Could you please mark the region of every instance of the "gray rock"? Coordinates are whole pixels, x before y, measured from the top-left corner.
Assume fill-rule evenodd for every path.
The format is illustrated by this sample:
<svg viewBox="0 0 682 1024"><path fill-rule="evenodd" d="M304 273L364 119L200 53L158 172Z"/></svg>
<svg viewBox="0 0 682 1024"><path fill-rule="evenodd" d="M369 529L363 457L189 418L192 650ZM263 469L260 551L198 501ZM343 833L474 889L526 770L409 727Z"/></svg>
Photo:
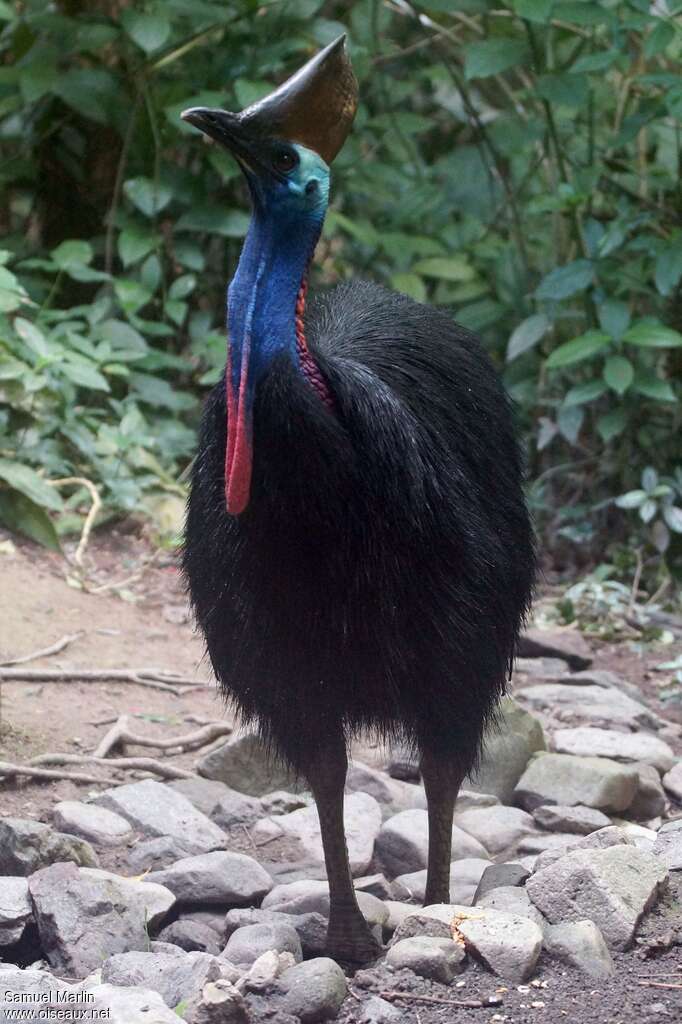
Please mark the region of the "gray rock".
<svg viewBox="0 0 682 1024"><path fill-rule="evenodd" d="M307 880L275 886L262 902L263 910L274 910L284 913L294 914L317 913L329 917L329 887L327 881L317 880ZM387 920L388 914L383 902L367 892L356 892L356 897L361 911L371 928L376 925L383 926Z"/></svg>
<svg viewBox="0 0 682 1024"><path fill-rule="evenodd" d="M515 800L530 811L543 804L582 805L606 811L622 811L627 809L634 799L639 783L639 777L634 769L604 758L578 757L562 754L541 753L532 758L515 789Z"/></svg>
<svg viewBox="0 0 682 1024"><path fill-rule="evenodd" d="M515 786L525 769L531 754L547 748L541 723L513 699L505 697L500 704L496 722L486 733L480 765L475 775L465 778L463 788L495 795L504 804L511 803Z"/></svg>
<svg viewBox="0 0 682 1024"><path fill-rule="evenodd" d="M606 688L602 686L559 683L545 683L517 690L516 698L525 705L550 712L561 717L585 721L590 724L611 726L618 724L634 730L641 726L656 727L657 717L644 705L616 688Z"/></svg>
<svg viewBox="0 0 682 1024"><path fill-rule="evenodd" d="M627 811L628 815L638 821L647 821L665 813L668 803L658 770L649 764L641 763L635 763L631 766L637 771L639 780L637 792Z"/></svg>
<svg viewBox="0 0 682 1024"><path fill-rule="evenodd" d="M389 945L393 946L403 940L417 936L452 939L451 926L444 921L430 916L422 916L416 911L405 917L395 929Z"/></svg>
<svg viewBox="0 0 682 1024"><path fill-rule="evenodd" d="M301 793L297 794L288 792L285 790L277 790L262 796L261 803L264 814L274 816L286 814L303 807L307 806L313 802L312 796Z"/></svg>
<svg viewBox="0 0 682 1024"><path fill-rule="evenodd" d="M392 885L382 873L360 877L354 879L354 888L358 891L366 892L380 899L386 899L391 897L393 893L393 889Z"/></svg>
<svg viewBox="0 0 682 1024"><path fill-rule="evenodd" d="M212 811L210 817L221 829L228 829L238 825L250 825L256 822L263 813L263 807L260 799L229 789L225 787L225 792Z"/></svg>
<svg viewBox="0 0 682 1024"><path fill-rule="evenodd" d="M224 946L218 933L215 929L200 921L181 917L163 928L158 935L158 940L174 945L187 952L201 952L216 956L220 954Z"/></svg>
<svg viewBox="0 0 682 1024"><path fill-rule="evenodd" d="M119 815L100 807L78 801L62 801L53 807L53 820L55 825L61 832L77 836L90 842L108 847L118 845L131 839L133 834L128 822Z"/></svg>
<svg viewBox="0 0 682 1024"><path fill-rule="evenodd" d="M565 846L562 842L554 849L548 848L537 857L534 867L534 871L539 871L559 860L566 853L578 849L601 849L619 845L634 845L633 839L620 827L613 825L598 830L585 837L578 839L574 837L564 837L568 840Z"/></svg>
<svg viewBox="0 0 682 1024"><path fill-rule="evenodd" d="M172 1008L199 995L206 982L215 980L220 976L221 964L217 958L201 952L185 952L176 948L172 954L167 953L138 951L124 952L109 957L102 965L101 977L103 983L129 987L142 986L160 994L166 1004Z"/></svg>
<svg viewBox="0 0 682 1024"><path fill-rule="evenodd" d="M190 838L186 841L173 836L160 836L150 839L143 839L130 848L127 855L127 863L132 872L139 874L150 871L163 869L183 858L194 855L194 848Z"/></svg>
<svg viewBox="0 0 682 1024"><path fill-rule="evenodd" d="M179 1018L166 1004L158 993L149 989L137 987L133 988L128 987L124 988L107 984L99 984L87 989L94 1001L87 1003L87 1012L92 1020L106 1020L107 1024L178 1024Z"/></svg>
<svg viewBox="0 0 682 1024"><path fill-rule="evenodd" d="M642 850L649 853L653 852L653 849L657 836L656 830L640 824L622 819L614 818L612 823L619 827L633 845Z"/></svg>
<svg viewBox="0 0 682 1024"><path fill-rule="evenodd" d="M201 853L225 847L225 835L208 817L197 810L187 798L167 785L148 779L104 790L94 798L92 802L115 812L150 838L166 836L177 839L182 845L191 849L193 853Z"/></svg>
<svg viewBox="0 0 682 1024"><path fill-rule="evenodd" d="M123 876L98 868L82 868L78 871L82 878L93 879L102 885L105 891L109 892L112 887L116 890L120 888L126 900L136 902L142 909L147 924L150 929L156 929L165 918L176 902L173 894L162 885L153 883L146 875L144 879Z"/></svg>
<svg viewBox="0 0 682 1024"><path fill-rule="evenodd" d="M466 954L463 947L449 938L441 938L423 935L402 939L389 948L386 958L387 963L396 969L407 968L419 976L444 984L449 985L463 969L463 963Z"/></svg>
<svg viewBox="0 0 682 1024"><path fill-rule="evenodd" d="M295 930L298 936L303 954L307 958L321 955L326 948L327 920L322 914L315 912L292 914L258 908L235 908L227 913L225 920L225 931L228 938L237 930L249 925L265 923L272 924L285 923Z"/></svg>
<svg viewBox="0 0 682 1024"><path fill-rule="evenodd" d="M57 977L50 971L33 966L23 969L0 961L0 1006L4 1010L7 1005L22 1006L21 994L29 994L32 1001L39 1005L55 1001L55 993L69 993L77 991L77 987ZM26 1009L28 999L22 1004ZM10 995L14 997L11 1003L9 999ZM4 1017L3 1024L8 1018ZM37 1020L33 1024L40 1024Z"/></svg>
<svg viewBox="0 0 682 1024"><path fill-rule="evenodd" d="M580 632L574 629L569 630L561 629L541 629L537 627L528 627L520 637L518 646L519 654L524 658L538 658L545 657L562 659L575 671L589 668L593 660L592 653L587 642Z"/></svg>
<svg viewBox="0 0 682 1024"><path fill-rule="evenodd" d="M253 1019L250 1014L242 993L228 978L220 978L215 981L207 982L202 991L200 996L190 1001L183 1013L183 1017L187 1024L249 1024Z"/></svg>
<svg viewBox="0 0 682 1024"><path fill-rule="evenodd" d="M54 831L50 826L31 819L5 817L0 820L0 875L6 875L27 877L39 869L58 862L69 861L78 865L95 867L98 863L96 855L89 843L77 837Z"/></svg>
<svg viewBox="0 0 682 1024"><path fill-rule="evenodd" d="M414 809L401 812L384 823L377 837L375 845L375 853L389 878L424 869L427 865L428 845L428 816L425 810ZM487 851L478 841L457 826L453 826L453 859L470 858L487 858Z"/></svg>
<svg viewBox="0 0 682 1024"><path fill-rule="evenodd" d="M215 806L229 789L221 782L205 778L192 777L184 779L179 779L165 784L189 800L191 804L209 818Z"/></svg>
<svg viewBox="0 0 682 1024"><path fill-rule="evenodd" d="M558 680L565 677L569 670L567 662L559 658L550 657L520 658L515 659L514 668L514 680L518 677L524 677L524 681L529 678L536 680L549 681Z"/></svg>
<svg viewBox="0 0 682 1024"><path fill-rule="evenodd" d="M466 950L482 962L496 975L511 981L522 982L533 972L542 948L542 931L539 925L525 917L513 914L500 913L488 910L480 917L473 917L458 921L455 929L464 942Z"/></svg>
<svg viewBox="0 0 682 1024"><path fill-rule="evenodd" d="M354 762L349 768L346 780L346 793L367 793L376 799L381 808L383 818L385 819L403 810L426 807L426 799L424 789L420 786L394 779L388 774L359 762Z"/></svg>
<svg viewBox="0 0 682 1024"><path fill-rule="evenodd" d="M381 827L381 809L377 801L368 793L353 793L344 800L344 826L349 859L352 874L356 876L365 875L372 861L375 840ZM325 863L317 807L312 805L278 817L275 821L285 835L298 840L306 857L321 864Z"/></svg>
<svg viewBox="0 0 682 1024"><path fill-rule="evenodd" d="M303 962L284 972L279 981L283 993L282 1008L286 1011L299 1017L303 1024L310 1024L331 1019L336 1015L347 993L347 985L344 972L332 959L321 957Z"/></svg>
<svg viewBox="0 0 682 1024"><path fill-rule="evenodd" d="M285 790L294 792L302 786L291 772L268 755L259 737L253 733L230 738L226 743L203 756L197 764L197 771L201 776L222 782L230 788L249 795L258 797L276 790Z"/></svg>
<svg viewBox="0 0 682 1024"><path fill-rule="evenodd" d="M27 924L32 920L32 907L29 899L28 882L24 877L14 876L0 877L0 947L11 945L19 940L23 934Z"/></svg>
<svg viewBox="0 0 682 1024"><path fill-rule="evenodd" d="M525 888L513 886L500 886L481 896L475 907L519 916L527 918L542 927L544 920L543 916L531 900Z"/></svg>
<svg viewBox="0 0 682 1024"><path fill-rule="evenodd" d="M576 833L539 833L523 838L518 845L516 853L522 856L543 853L547 851L563 851L574 847L576 840Z"/></svg>
<svg viewBox="0 0 682 1024"><path fill-rule="evenodd" d="M666 773L663 778L663 785L667 792L679 802L682 803L682 761L680 761Z"/></svg>
<svg viewBox="0 0 682 1024"><path fill-rule="evenodd" d="M272 888L273 882L268 873L251 857L241 854L222 851L215 851L181 859L164 870L149 873L147 879L167 887L180 902L191 903L221 904L227 906L239 906L259 902Z"/></svg>
<svg viewBox="0 0 682 1024"><path fill-rule="evenodd" d="M472 901L473 905L483 896L499 887L522 886L530 875L530 871L517 862L493 864L487 866L480 879Z"/></svg>
<svg viewBox="0 0 682 1024"><path fill-rule="evenodd" d="M480 842L489 853L494 855L501 852L511 846L524 836L534 832L535 828L532 816L519 808L499 805L494 807L468 810L455 815L455 824Z"/></svg>
<svg viewBox="0 0 682 1024"><path fill-rule="evenodd" d="M262 992L272 987L277 977L283 973L297 962L293 954L289 952L279 953L273 949L263 953L252 963L244 980L244 988L250 992Z"/></svg>
<svg viewBox="0 0 682 1024"><path fill-rule="evenodd" d="M674 764L675 758L669 745L657 737L643 732L629 733L592 727L578 727L557 730L554 735L554 747L557 752L581 756L596 756L605 757L622 762L642 762L653 766L661 773L668 771Z"/></svg>
<svg viewBox="0 0 682 1024"><path fill-rule="evenodd" d="M555 863L534 873L525 886L531 899L552 924L589 919L599 927L609 948L623 950L630 945L642 915L653 904L668 878L667 869L656 857L628 845L619 845L604 849L575 850L565 854Z"/></svg>
<svg viewBox="0 0 682 1024"><path fill-rule="evenodd" d="M682 818L668 822L661 827L654 844L652 852L669 870L682 870ZM0 920L2 913L0 909Z"/></svg>
<svg viewBox="0 0 682 1024"><path fill-rule="evenodd" d="M545 951L550 955L582 971L594 979L603 980L614 973L615 967L609 950L597 925L592 920L580 920L555 924L545 924L543 931Z"/></svg>
<svg viewBox="0 0 682 1024"><path fill-rule="evenodd" d="M81 977L98 968L106 957L118 952L147 949L149 941L149 920L145 903L140 897L141 890L149 883L127 884L126 880L94 869L79 869L72 863L58 863L35 872L29 879L29 890L42 948L53 969L68 976ZM153 893L153 899L165 897L167 909L173 904L172 894L160 892Z"/></svg>
<svg viewBox="0 0 682 1024"><path fill-rule="evenodd" d="M394 779L414 783L419 783L421 776L418 754L408 746L400 743L393 743L390 748L390 760L387 769L389 775Z"/></svg>
<svg viewBox="0 0 682 1024"><path fill-rule="evenodd" d="M487 807L498 806L500 802L499 798L492 794L480 793L474 790L460 789L458 793L455 805L455 813L460 813L467 810Z"/></svg>
<svg viewBox="0 0 682 1024"><path fill-rule="evenodd" d="M491 864L487 859L477 858L465 858L452 862L450 873L450 897L454 903L470 906L482 875ZM427 872L424 868L420 871L402 875L394 879L393 886L396 895L411 899L421 903L425 896Z"/></svg>
<svg viewBox="0 0 682 1024"><path fill-rule="evenodd" d="M373 995L361 1005L359 1020L360 1024L396 1024L402 1019L402 1011L386 1000L378 996Z"/></svg>
<svg viewBox="0 0 682 1024"><path fill-rule="evenodd" d="M579 805L572 806L552 805L540 805L533 810L533 817L537 824L546 829L557 832L586 835L596 830L610 825L610 819L600 811L596 809Z"/></svg>
<svg viewBox="0 0 682 1024"><path fill-rule="evenodd" d="M228 941L223 954L230 962L240 965L252 965L266 951L290 952L298 964L302 959L302 949L300 940L296 931L292 926L284 922L263 922L242 927L233 932Z"/></svg>

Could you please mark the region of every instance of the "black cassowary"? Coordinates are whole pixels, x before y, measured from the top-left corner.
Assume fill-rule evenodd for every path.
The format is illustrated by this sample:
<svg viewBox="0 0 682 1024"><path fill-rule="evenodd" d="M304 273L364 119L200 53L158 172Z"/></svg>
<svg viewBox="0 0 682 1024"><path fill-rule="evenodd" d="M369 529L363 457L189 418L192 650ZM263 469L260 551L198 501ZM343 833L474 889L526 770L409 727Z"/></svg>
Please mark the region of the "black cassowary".
<svg viewBox="0 0 682 1024"><path fill-rule="evenodd" d="M329 953L359 963L375 955L378 949L356 904L342 826L348 738L366 729L418 749L428 803L430 841L426 902L448 902L453 808L460 782L476 761L483 731L506 684L519 629L530 598L534 568L532 533L523 497L520 459L507 396L478 340L443 313L367 282L347 281L305 308L307 270L327 208L330 164L348 133L357 106L357 85L341 38L317 55L273 94L239 114L193 107L182 117L229 148L243 169L252 196L253 216L236 274L228 291L228 352L225 379L212 391L205 409L189 504L184 563L191 596L220 686L247 722L255 722L273 750L308 779L318 805L330 890Z"/></svg>

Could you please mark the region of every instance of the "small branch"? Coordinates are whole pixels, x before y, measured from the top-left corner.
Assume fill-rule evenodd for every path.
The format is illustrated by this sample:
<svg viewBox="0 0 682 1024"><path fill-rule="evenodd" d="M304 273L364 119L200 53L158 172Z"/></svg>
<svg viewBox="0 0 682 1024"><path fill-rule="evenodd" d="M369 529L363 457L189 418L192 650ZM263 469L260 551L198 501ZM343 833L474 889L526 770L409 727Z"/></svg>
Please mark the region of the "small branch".
<svg viewBox="0 0 682 1024"><path fill-rule="evenodd" d="M89 492L91 500L91 506L85 518L78 546L74 556L74 563L82 568L83 555L86 549L91 531L97 516L102 507L102 502L99 491L92 481L83 477L67 477L49 481L51 485L56 487L77 485L85 488Z"/></svg>
<svg viewBox="0 0 682 1024"><path fill-rule="evenodd" d="M128 731L129 719L127 715L121 715L115 722L111 729L108 730L96 748L93 753L93 757L100 758L106 758L110 751L118 746L124 745L124 736Z"/></svg>
<svg viewBox="0 0 682 1024"><path fill-rule="evenodd" d="M636 605L640 582L643 569L642 550L638 547L635 552L636 558L636 566L627 611L626 620L631 625L635 624L629 621L634 614L635 605Z"/></svg>
<svg viewBox="0 0 682 1024"><path fill-rule="evenodd" d="M87 784L94 783L112 785L117 784L117 780L82 773L65 771L20 765L16 765L5 761L0 761L0 776L3 782L12 777L25 776L50 781L66 779Z"/></svg>
<svg viewBox="0 0 682 1024"><path fill-rule="evenodd" d="M110 681L135 684L172 692L175 696L182 695L177 685L193 688L207 686L204 682L186 678L172 672L153 668L85 670L81 669L65 670L38 669L29 670L0 667L0 682L17 681L46 683L47 682L105 682Z"/></svg>
<svg viewBox="0 0 682 1024"><path fill-rule="evenodd" d="M497 1006L501 1004L499 997L488 997L484 999L470 999L464 1000L446 999L433 996L414 994L414 993L394 991L381 991L379 994L381 998L391 1001L399 1000L409 1002L420 1002L432 1004L445 1005L466 1008L482 1008L486 1007Z"/></svg>
<svg viewBox="0 0 682 1024"><path fill-rule="evenodd" d="M639 981L638 985L646 987L669 989L682 990L682 984L664 982L646 981Z"/></svg>
<svg viewBox="0 0 682 1024"><path fill-rule="evenodd" d="M188 750L194 750L207 745L222 736L229 735L232 731L232 727L223 722L213 722L195 731L179 736L162 739L143 736L135 733L129 729L130 721L128 715L122 715L103 738L93 754L94 757L104 758L117 746L133 745L153 747L162 750L166 750L178 748L184 753Z"/></svg>
<svg viewBox="0 0 682 1024"><path fill-rule="evenodd" d="M0 667L5 667L14 666L22 664L58 653L63 650L75 640L83 635L83 630L74 634L62 636L62 638L46 648L40 649L28 654L6 660L0 662Z"/></svg>
<svg viewBox="0 0 682 1024"><path fill-rule="evenodd" d="M101 758L90 755L84 755L61 753L47 753L31 759L31 765L38 765L53 764L57 765L68 764L85 764L100 765L127 770L138 770L147 771L171 779L183 779L196 777L194 773L168 763L164 763L152 758L142 757Z"/></svg>

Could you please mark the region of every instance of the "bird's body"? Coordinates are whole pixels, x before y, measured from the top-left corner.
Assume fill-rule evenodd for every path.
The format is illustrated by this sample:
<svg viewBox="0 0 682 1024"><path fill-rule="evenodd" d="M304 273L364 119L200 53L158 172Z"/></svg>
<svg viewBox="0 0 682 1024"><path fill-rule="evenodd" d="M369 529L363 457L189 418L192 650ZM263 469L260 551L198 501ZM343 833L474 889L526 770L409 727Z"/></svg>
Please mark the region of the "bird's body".
<svg viewBox="0 0 682 1024"><path fill-rule="evenodd" d="M329 193L329 163L341 146L355 110L357 87L341 39L327 47L270 97L238 115L196 107L182 115L233 151L247 177L254 214L228 297L228 353L224 380L211 394L205 412L189 502L184 563L191 596L222 691L261 732L271 749L306 777L317 801L330 889L329 951L343 959L369 960L378 950L355 899L344 841L343 802L348 740L362 729L407 742L419 751L428 807L429 849L426 902L448 902L453 809L460 782L476 761L484 726L493 714L508 675L521 622L529 604L534 565L531 529L523 498L521 466L508 400L496 373L477 340L443 313L366 282L347 281L304 310L308 267L322 226Z"/></svg>

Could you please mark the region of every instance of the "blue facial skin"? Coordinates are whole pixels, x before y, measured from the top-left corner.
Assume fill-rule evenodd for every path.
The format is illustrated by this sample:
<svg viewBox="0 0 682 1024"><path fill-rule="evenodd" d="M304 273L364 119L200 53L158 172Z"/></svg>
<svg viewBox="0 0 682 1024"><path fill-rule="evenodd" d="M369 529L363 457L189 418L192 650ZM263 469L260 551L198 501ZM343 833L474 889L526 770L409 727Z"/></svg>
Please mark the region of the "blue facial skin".
<svg viewBox="0 0 682 1024"><path fill-rule="evenodd" d="M273 357L285 351L298 364L295 329L295 310L298 293L321 231L328 203L330 175L328 166L318 154L300 145L284 144L284 150L295 158L295 166L278 177L257 166L248 166L240 159L252 195L253 213L236 273L228 289L228 311L227 318L232 380L235 393L239 390L243 353L248 352L248 394L242 397L251 405L256 383L266 371Z"/></svg>

